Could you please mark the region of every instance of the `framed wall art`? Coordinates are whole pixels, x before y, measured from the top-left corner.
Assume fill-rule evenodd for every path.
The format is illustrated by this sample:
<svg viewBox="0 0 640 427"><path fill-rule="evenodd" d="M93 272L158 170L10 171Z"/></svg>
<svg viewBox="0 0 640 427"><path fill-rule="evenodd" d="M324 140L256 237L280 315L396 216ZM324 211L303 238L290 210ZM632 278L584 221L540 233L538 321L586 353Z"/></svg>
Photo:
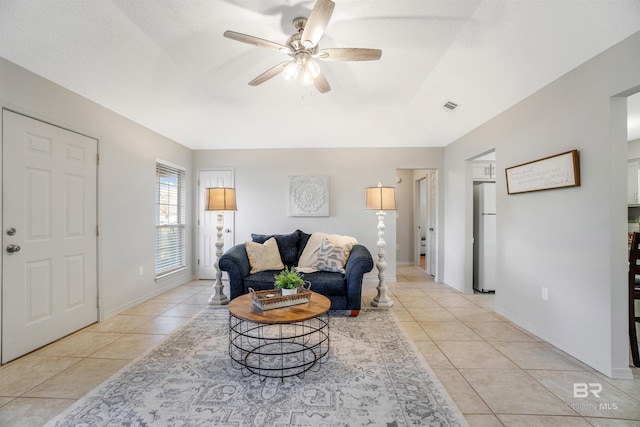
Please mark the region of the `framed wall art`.
<svg viewBox="0 0 640 427"><path fill-rule="evenodd" d="M314 175L310 176L289 176L289 216L300 217L308 216L311 217L324 217L330 215L329 204L329 176L323 175Z"/></svg>
<svg viewBox="0 0 640 427"><path fill-rule="evenodd" d="M505 169L508 194L514 194L554 189L570 187L580 186L580 179L579 156L577 149L544 158Z"/></svg>

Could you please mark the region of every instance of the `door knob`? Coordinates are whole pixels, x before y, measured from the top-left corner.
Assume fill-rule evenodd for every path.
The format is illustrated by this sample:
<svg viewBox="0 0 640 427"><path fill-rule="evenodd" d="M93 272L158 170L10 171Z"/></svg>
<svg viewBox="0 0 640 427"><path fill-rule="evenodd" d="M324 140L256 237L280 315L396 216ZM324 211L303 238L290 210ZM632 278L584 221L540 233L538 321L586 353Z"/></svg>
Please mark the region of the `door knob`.
<svg viewBox="0 0 640 427"><path fill-rule="evenodd" d="M8 245L6 249L8 253L18 252L22 249L21 248L19 245L11 244L9 245Z"/></svg>
<svg viewBox="0 0 640 427"><path fill-rule="evenodd" d="M6 232L7 235L12 236L16 234L16 229L12 227L11 227L7 229Z"/></svg>

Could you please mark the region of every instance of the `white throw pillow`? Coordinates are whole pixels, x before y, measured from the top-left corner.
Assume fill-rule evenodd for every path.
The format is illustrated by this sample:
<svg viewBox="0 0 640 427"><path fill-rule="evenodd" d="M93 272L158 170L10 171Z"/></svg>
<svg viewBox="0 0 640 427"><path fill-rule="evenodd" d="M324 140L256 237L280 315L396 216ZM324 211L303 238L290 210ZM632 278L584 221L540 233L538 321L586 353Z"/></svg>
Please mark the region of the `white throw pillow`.
<svg viewBox="0 0 640 427"><path fill-rule="evenodd" d="M276 240L273 237L264 242L264 244L248 241L245 244L248 257L251 268L250 273L252 274L263 271L272 270L280 270L284 269Z"/></svg>

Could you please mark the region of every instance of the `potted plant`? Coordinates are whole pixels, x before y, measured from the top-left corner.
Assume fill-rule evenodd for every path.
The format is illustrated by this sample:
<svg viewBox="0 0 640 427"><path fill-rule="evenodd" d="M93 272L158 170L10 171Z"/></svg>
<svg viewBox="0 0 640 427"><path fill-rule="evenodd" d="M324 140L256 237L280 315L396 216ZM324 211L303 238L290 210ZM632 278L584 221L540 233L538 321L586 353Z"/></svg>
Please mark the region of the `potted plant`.
<svg viewBox="0 0 640 427"><path fill-rule="evenodd" d="M274 284L276 288L282 290L282 295L286 295L293 294L297 293L297 289L303 286L304 282L302 278L302 274L297 271L293 268L285 267L285 269L273 277L275 278Z"/></svg>

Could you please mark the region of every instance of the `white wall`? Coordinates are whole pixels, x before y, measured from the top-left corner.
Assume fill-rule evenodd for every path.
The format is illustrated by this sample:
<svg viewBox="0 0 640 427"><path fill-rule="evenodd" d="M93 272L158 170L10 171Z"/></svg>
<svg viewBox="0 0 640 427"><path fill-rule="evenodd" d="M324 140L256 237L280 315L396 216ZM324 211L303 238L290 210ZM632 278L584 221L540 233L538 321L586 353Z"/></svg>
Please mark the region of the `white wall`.
<svg viewBox="0 0 640 427"><path fill-rule="evenodd" d="M99 285L101 297L101 310L105 318L165 290L190 280L193 274L191 266L191 232L187 241L189 269L157 284L155 280L155 161L159 158L184 166L187 170L188 194L191 195L192 167L192 154L190 150L80 96L0 58L0 102L1 106L98 139L101 158L99 169L99 186L98 191L100 232L99 241ZM191 217L191 197L187 202L189 219ZM139 267L143 267L144 275L138 276Z"/></svg>
<svg viewBox="0 0 640 427"><path fill-rule="evenodd" d="M400 169L395 172L398 178L402 179L400 183L392 183L396 187L397 219L397 223L396 238L398 246L396 264L405 265L414 265L415 242L414 229L414 189L413 174L412 170Z"/></svg>
<svg viewBox="0 0 640 427"><path fill-rule="evenodd" d="M495 147L497 157L497 257L496 310L504 316L609 376L629 376L626 313L626 98L613 98L619 94L627 95L640 89L640 32L594 58L452 144L445 148L445 239L445 283L461 290L468 290L471 283L471 179L468 159ZM573 149L580 150L581 187L507 196L504 174L505 168ZM549 301L541 300L541 287L549 287Z"/></svg>
<svg viewBox="0 0 640 427"><path fill-rule="evenodd" d="M628 142L628 156L627 154L628 159L635 159L640 158L640 139L636 139Z"/></svg>
<svg viewBox="0 0 640 427"><path fill-rule="evenodd" d="M364 210L364 189L381 181L383 185L395 186L396 169L414 169L425 168L442 169L443 148L409 148L335 149L322 149L225 150L203 150L194 152L194 166L197 170L232 165L234 169L238 208L236 215L236 242L240 243L250 239L250 233L287 233L299 229L309 233L317 231L351 235L368 248L376 262L377 258L377 217L375 212ZM288 217L287 212L289 175L328 175L330 179L330 217ZM388 212L385 222L386 259L388 263L386 278L389 282L395 280L396 246L396 222L394 212ZM366 280L377 280L375 267Z"/></svg>

